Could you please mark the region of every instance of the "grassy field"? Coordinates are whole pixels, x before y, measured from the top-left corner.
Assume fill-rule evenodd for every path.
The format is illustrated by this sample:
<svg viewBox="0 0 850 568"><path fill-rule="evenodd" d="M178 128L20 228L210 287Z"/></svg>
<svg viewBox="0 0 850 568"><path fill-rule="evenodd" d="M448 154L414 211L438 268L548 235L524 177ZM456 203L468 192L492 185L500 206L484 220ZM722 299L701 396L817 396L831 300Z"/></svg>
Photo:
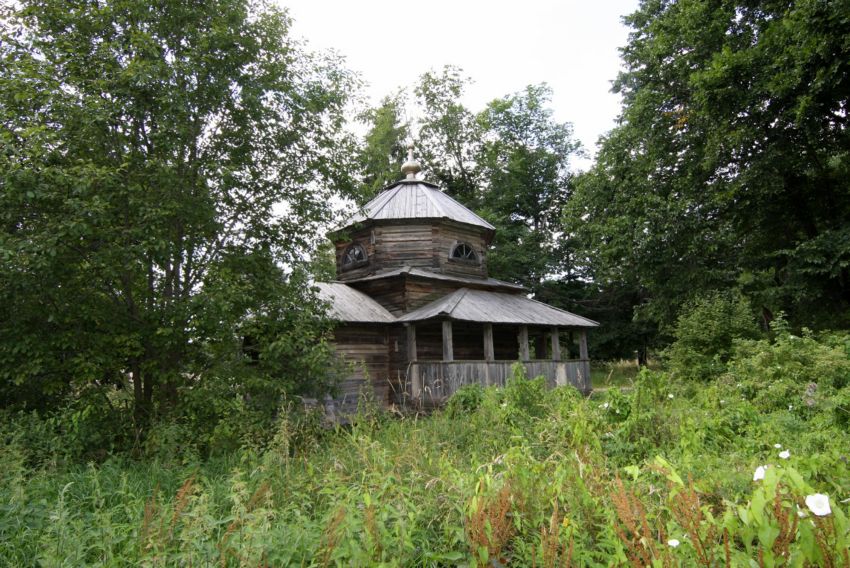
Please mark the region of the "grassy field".
<svg viewBox="0 0 850 568"><path fill-rule="evenodd" d="M615 361L605 361L593 362L591 366L591 376L592 384L595 389L603 389L613 387L632 387L639 374L640 369L636 360L628 360L624 359ZM659 365L655 362L651 360L649 368L653 370L659 370Z"/></svg>
<svg viewBox="0 0 850 568"><path fill-rule="evenodd" d="M425 566L488 565L541 566L682 565L847 566L849 477L847 461L850 438L841 416L841 391L822 391L812 405L797 400L799 392L783 392L781 405L734 378L707 385L673 385L664 373L642 372L628 391L613 388L587 400L568 387L547 392L541 382L516 378L506 389L470 389L460 392L445 410L430 416L393 416L365 412L351 428L324 430L313 417L293 414L281 418L270 441L261 444L246 440L242 450L202 458L191 444L179 444L179 435L160 434L163 444L149 444L142 458L115 456L97 464L72 464L35 451L6 429L0 453L0 566L287 566Z"/></svg>

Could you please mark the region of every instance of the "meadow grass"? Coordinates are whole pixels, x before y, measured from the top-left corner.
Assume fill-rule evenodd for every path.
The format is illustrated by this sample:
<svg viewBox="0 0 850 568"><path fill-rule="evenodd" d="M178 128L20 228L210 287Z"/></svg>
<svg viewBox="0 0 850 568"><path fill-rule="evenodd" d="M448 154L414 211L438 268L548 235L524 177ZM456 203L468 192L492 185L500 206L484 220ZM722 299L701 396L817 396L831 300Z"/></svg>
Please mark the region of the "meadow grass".
<svg viewBox="0 0 850 568"><path fill-rule="evenodd" d="M847 565L848 531L846 497L850 496L846 451L850 436L835 424L831 399L820 400L817 407L760 411L735 383L672 386L664 374L643 371L630 391L614 388L588 400L569 387L546 391L541 380L514 379L506 389L465 388L445 409L432 415L390 416L375 410L361 414L351 427L324 430L316 422L291 414L282 415L268 444L199 458L199 452L177 451L151 459L113 456L98 464L66 464L40 459L7 435L0 456L0 565L19 566L398 566L515 565L519 566L702 565ZM826 494L831 513L821 518L806 507L807 495ZM753 481L754 470L767 463L766 479ZM778 457L777 442L792 453L788 460Z"/></svg>
<svg viewBox="0 0 850 568"><path fill-rule="evenodd" d="M619 359L621 360L603 361L593 361L591 364L591 379L593 387L597 389L603 389L613 387L632 387L639 374L641 368L639 366L636 359ZM648 366L649 370L660 370L660 364L654 360L650 360Z"/></svg>

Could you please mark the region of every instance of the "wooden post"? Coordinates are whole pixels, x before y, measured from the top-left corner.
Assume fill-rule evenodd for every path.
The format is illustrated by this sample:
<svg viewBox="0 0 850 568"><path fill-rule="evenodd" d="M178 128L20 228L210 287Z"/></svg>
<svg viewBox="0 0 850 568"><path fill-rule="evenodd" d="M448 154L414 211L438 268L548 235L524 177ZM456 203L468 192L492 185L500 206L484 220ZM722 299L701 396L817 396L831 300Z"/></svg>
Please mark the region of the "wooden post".
<svg viewBox="0 0 850 568"><path fill-rule="evenodd" d="M494 356L493 333L492 324L484 322L483 327L484 352L485 358L485 384L489 386L491 384L490 369L489 362L493 361L495 357Z"/></svg>
<svg viewBox="0 0 850 568"><path fill-rule="evenodd" d="M580 360L588 360L589 358L587 343L587 333L584 329L579 332L579 338Z"/></svg>
<svg viewBox="0 0 850 568"><path fill-rule="evenodd" d="M443 361L450 362L454 360L453 355L453 334L452 321L447 319L442 321L442 349L443 353L442 355Z"/></svg>
<svg viewBox="0 0 850 568"><path fill-rule="evenodd" d="M484 353L486 361L492 361L495 359L494 355L493 332L492 324L488 323L484 323L483 327Z"/></svg>
<svg viewBox="0 0 850 568"><path fill-rule="evenodd" d="M519 357L522 362L530 360L529 350L528 327L522 324L519 329L519 335L518 339L519 343Z"/></svg>
<svg viewBox="0 0 850 568"><path fill-rule="evenodd" d="M561 359L560 347L559 338L559 332L557 327L552 327L550 332L552 353L552 359L555 361L560 361Z"/></svg>
<svg viewBox="0 0 850 568"><path fill-rule="evenodd" d="M411 396L415 399L419 399L421 392L421 386L419 378L419 369L417 363L416 324L405 324L407 332L407 355L409 366L409 377L411 385Z"/></svg>

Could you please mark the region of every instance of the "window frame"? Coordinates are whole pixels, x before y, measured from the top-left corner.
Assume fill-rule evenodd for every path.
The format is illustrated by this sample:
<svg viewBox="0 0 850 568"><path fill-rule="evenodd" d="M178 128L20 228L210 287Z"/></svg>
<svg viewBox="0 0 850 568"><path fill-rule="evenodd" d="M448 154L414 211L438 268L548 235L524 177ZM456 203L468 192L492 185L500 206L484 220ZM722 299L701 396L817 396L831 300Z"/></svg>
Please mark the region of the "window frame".
<svg viewBox="0 0 850 568"><path fill-rule="evenodd" d="M357 242L353 242L344 250L340 260L340 267L342 271L350 270L365 266L369 263L369 256L364 246ZM357 249L359 249L362 253L363 258L358 260L353 260L350 262L345 262L350 252Z"/></svg>
<svg viewBox="0 0 850 568"><path fill-rule="evenodd" d="M458 241L450 248L448 259L451 262L455 262L475 266L481 266L481 256L477 250L470 243L462 241ZM464 247L473 255L472 258L465 256L455 256L456 251L461 247Z"/></svg>

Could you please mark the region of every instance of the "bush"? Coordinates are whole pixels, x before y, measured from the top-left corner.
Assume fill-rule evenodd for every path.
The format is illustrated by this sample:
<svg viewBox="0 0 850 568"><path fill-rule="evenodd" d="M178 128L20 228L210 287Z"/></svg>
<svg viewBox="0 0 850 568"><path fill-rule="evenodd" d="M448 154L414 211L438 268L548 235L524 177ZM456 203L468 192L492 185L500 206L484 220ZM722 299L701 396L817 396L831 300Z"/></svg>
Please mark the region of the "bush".
<svg viewBox="0 0 850 568"><path fill-rule="evenodd" d="M448 401L445 409L449 416L454 417L452 418L470 414L478 410L484 399L484 387L478 384L471 384L469 385L464 385L455 392Z"/></svg>
<svg viewBox="0 0 850 568"><path fill-rule="evenodd" d="M820 340L807 330L799 337L778 326L778 332L775 340L740 341L736 343L735 354L728 366L728 380L740 385L741 393L754 403L759 410L769 412L785 409L799 413L811 414L827 403L829 398L850 383L850 359L842 342L833 334L824 341Z"/></svg>
<svg viewBox="0 0 850 568"><path fill-rule="evenodd" d="M744 296L737 292L711 292L692 301L685 305L679 315L674 331L675 340L664 354L671 373L675 376L688 379L707 380L723 372L732 353L735 340L757 338L758 331L749 302Z"/></svg>

